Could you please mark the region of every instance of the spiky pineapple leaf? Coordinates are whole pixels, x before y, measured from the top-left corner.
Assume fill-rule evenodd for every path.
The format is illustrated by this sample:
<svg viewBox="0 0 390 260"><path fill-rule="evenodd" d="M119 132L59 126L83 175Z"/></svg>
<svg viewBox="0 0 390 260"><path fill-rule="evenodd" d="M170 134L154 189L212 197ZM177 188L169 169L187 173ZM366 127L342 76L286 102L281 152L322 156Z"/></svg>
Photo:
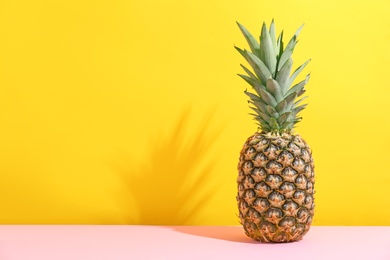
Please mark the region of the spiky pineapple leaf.
<svg viewBox="0 0 390 260"><path fill-rule="evenodd" d="M277 49L278 53L277 54L277 59L279 65L280 56L283 52L284 48L283 37L283 32L282 30L279 36L278 35L277 44Z"/></svg>
<svg viewBox="0 0 390 260"><path fill-rule="evenodd" d="M281 111L281 113L286 112L291 110L295 100L298 94L295 92L294 92L290 94L284 99L286 101L287 105L285 109L285 111Z"/></svg>
<svg viewBox="0 0 390 260"><path fill-rule="evenodd" d="M275 108L269 105L266 107L267 114L272 117L278 118L279 116L278 112L274 109Z"/></svg>
<svg viewBox="0 0 390 260"><path fill-rule="evenodd" d="M295 102L293 106L296 107L304 100L308 97L306 96L299 99L299 100Z"/></svg>
<svg viewBox="0 0 390 260"><path fill-rule="evenodd" d="M281 55L278 64L278 68L276 69L280 70L281 68L288 59L291 58L293 52L296 44L297 42L296 36L294 35L287 45L285 49L283 51Z"/></svg>
<svg viewBox="0 0 390 260"><path fill-rule="evenodd" d="M290 112L286 112L281 115L280 116L278 119L278 121L279 125L283 125L286 121L288 121L289 118L292 113Z"/></svg>
<svg viewBox="0 0 390 260"><path fill-rule="evenodd" d="M274 19L272 19L269 30L269 32L271 39L273 47L275 53L275 57L277 57L277 56L279 52L279 51L276 39L276 31L274 21Z"/></svg>
<svg viewBox="0 0 390 260"><path fill-rule="evenodd" d="M257 41L256 39L244 26L237 22L237 24L240 29L240 30L244 36L252 52L253 53L257 55L261 54L260 53L260 45Z"/></svg>
<svg viewBox="0 0 390 260"><path fill-rule="evenodd" d="M263 111L259 111L259 117L260 115L262 119L263 118L266 122L270 122L271 121L271 117L267 115L268 114L261 112ZM270 126L272 126L271 124Z"/></svg>
<svg viewBox="0 0 390 260"><path fill-rule="evenodd" d="M305 24L302 24L297 30L295 33L295 36L298 37Z"/></svg>
<svg viewBox="0 0 390 260"><path fill-rule="evenodd" d="M290 120L286 120L285 122L280 125L281 129L291 129L290 125L291 123L291 121ZM291 119L291 116L290 117Z"/></svg>
<svg viewBox="0 0 390 260"><path fill-rule="evenodd" d="M263 23L260 38L260 58L268 68L272 75L275 73L276 67L276 59L275 52L271 38L270 34L268 31L265 23Z"/></svg>
<svg viewBox="0 0 390 260"><path fill-rule="evenodd" d="M291 88L290 88L286 94L286 96L290 95L291 93L296 92L297 94L301 92L303 89L305 85L306 85L310 78L310 74L308 74L305 79L300 82L296 84ZM298 96L300 96L299 94Z"/></svg>
<svg viewBox="0 0 390 260"><path fill-rule="evenodd" d="M292 110L292 114L295 116L307 106L307 104L303 104L303 105L296 107Z"/></svg>
<svg viewBox="0 0 390 260"><path fill-rule="evenodd" d="M266 90L260 89L260 96L263 101L269 105L273 106L274 108L277 104L277 102L275 98L268 92Z"/></svg>
<svg viewBox="0 0 390 260"><path fill-rule="evenodd" d="M238 47L235 46L235 48L247 61L251 66L253 70L257 77L263 85L265 85L267 80L267 79L271 77L271 73L265 65L257 56L250 52L246 50L243 50Z"/></svg>
<svg viewBox="0 0 390 260"><path fill-rule="evenodd" d="M281 88L279 85L279 83L275 80L271 78L267 80L266 87L267 91L274 97L277 103L281 101L283 98L283 96Z"/></svg>
<svg viewBox="0 0 390 260"><path fill-rule="evenodd" d="M297 93L297 97L299 97L305 93L307 91L304 89L302 90L301 90Z"/></svg>
<svg viewBox="0 0 390 260"><path fill-rule="evenodd" d="M279 84L281 88L281 91L283 95L284 96L290 86L288 83L293 63L292 60L291 56L284 64L277 73L276 78L276 80Z"/></svg>
<svg viewBox="0 0 390 260"><path fill-rule="evenodd" d="M251 100L255 101L260 100L261 102L261 98L257 95L247 91L246 89L244 92Z"/></svg>
<svg viewBox="0 0 390 260"><path fill-rule="evenodd" d="M249 76L253 79L256 80L258 80L258 77L257 79L256 75L253 74L252 71L251 71L242 64L240 64L240 65L248 75Z"/></svg>
<svg viewBox="0 0 390 260"><path fill-rule="evenodd" d="M250 63L259 79L260 79L261 83L265 85L267 80L272 77L272 74L268 68L263 62L263 61L252 53L251 53L247 51L247 55L250 61L249 63Z"/></svg>
<svg viewBox="0 0 390 260"><path fill-rule="evenodd" d="M280 127L276 119L272 117L270 119L270 123L271 129L274 129L270 131L275 132L276 132L280 130Z"/></svg>
<svg viewBox="0 0 390 260"><path fill-rule="evenodd" d="M297 43L298 42L297 39L304 25L305 24L302 24L295 33L293 37L291 38L283 52L280 56L280 58L278 62L278 70L282 67L287 60L291 57Z"/></svg>
<svg viewBox="0 0 390 260"><path fill-rule="evenodd" d="M261 89L265 89L265 88L259 81L255 80L252 78L246 75L238 74L238 76L239 76L243 79L250 85L251 85L254 90L260 95L260 94L259 90Z"/></svg>
<svg viewBox="0 0 390 260"><path fill-rule="evenodd" d="M258 110L260 109L254 106L249 106L249 108L253 110L256 114L252 114L252 115L257 116L258 115L260 110Z"/></svg>
<svg viewBox="0 0 390 260"><path fill-rule="evenodd" d="M302 119L302 117L296 117L296 119L291 121L289 128L293 129L297 127L297 125Z"/></svg>
<svg viewBox="0 0 390 260"><path fill-rule="evenodd" d="M294 85L292 85L299 74L306 66L310 60L299 66L291 75L293 61L292 60L292 55L298 41L297 38L303 26L299 27L285 47L283 40L283 30L279 35L277 39L274 21L273 19L268 30L264 22L262 26L259 43L243 26L238 23L239 27L250 47L250 51L236 47L237 51L244 57L251 67L251 71L246 67L241 65L247 75L239 74L253 89L253 93L245 91L249 99L250 108L255 112L254 117L263 131L275 133L290 132L301 119L297 114L305 108L308 104L298 105L307 97L301 97L305 92L305 86L310 78L310 74L303 80Z"/></svg>
<svg viewBox="0 0 390 260"><path fill-rule="evenodd" d="M287 109L287 105L288 105L286 100L285 99L283 100L277 104L277 106L275 108L278 113L284 113Z"/></svg>
<svg viewBox="0 0 390 260"><path fill-rule="evenodd" d="M269 131L270 127L268 123L260 116L257 114L250 113L248 114L254 117L253 119L257 121L258 122L260 122L260 124L257 124L262 128L264 129L262 130Z"/></svg>
<svg viewBox="0 0 390 260"><path fill-rule="evenodd" d="M263 100L249 100L251 101L247 101L255 107L258 108L259 111L267 111L267 104L262 101Z"/></svg>
<svg viewBox="0 0 390 260"><path fill-rule="evenodd" d="M293 82L294 82L296 78L300 73L306 66L310 61L312 59L310 59L308 60L296 69L290 77L288 81L288 85L290 85L291 86Z"/></svg>

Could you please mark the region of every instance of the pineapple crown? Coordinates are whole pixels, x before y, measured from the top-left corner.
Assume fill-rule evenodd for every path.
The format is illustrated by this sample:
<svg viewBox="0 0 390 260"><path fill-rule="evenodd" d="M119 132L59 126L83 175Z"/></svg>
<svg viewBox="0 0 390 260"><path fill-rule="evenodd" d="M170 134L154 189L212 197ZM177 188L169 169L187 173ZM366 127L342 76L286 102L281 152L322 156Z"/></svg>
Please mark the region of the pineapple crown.
<svg viewBox="0 0 390 260"><path fill-rule="evenodd" d="M260 36L260 42L258 42L248 30L238 22L237 23L249 46L251 51L234 46L252 68L253 72L241 64L241 66L248 75L237 74L253 87L254 93L245 90L245 93L249 98L250 107L256 114L251 113L263 132L275 134L290 133L296 125L302 118L298 117L298 113L304 109L307 104L300 105L301 101L307 97L302 97L306 90L304 88L310 77L309 73L305 79L294 85L292 85L294 81L299 74L306 66L309 63L310 59L297 68L291 75L291 72L293 63L292 56L294 49L298 41L297 38L303 26L299 27L295 34L290 40L284 48L283 39L283 30L276 40L274 20L271 21L269 32L265 23L263 23Z"/></svg>

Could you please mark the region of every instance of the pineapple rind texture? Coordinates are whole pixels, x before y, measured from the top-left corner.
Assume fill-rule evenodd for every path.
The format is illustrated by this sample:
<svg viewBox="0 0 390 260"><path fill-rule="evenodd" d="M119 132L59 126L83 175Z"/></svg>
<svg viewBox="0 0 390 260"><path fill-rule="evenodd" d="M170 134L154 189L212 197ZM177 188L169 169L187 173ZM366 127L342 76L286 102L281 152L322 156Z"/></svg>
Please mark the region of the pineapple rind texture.
<svg viewBox="0 0 390 260"><path fill-rule="evenodd" d="M279 135L268 133L256 133L247 139L240 153L238 168L239 174L237 181L238 187L237 203L238 203L240 221L244 228L246 235L257 241L266 242L291 242L300 240L308 231L312 222L314 211L314 165L309 145L297 134L283 134Z"/></svg>

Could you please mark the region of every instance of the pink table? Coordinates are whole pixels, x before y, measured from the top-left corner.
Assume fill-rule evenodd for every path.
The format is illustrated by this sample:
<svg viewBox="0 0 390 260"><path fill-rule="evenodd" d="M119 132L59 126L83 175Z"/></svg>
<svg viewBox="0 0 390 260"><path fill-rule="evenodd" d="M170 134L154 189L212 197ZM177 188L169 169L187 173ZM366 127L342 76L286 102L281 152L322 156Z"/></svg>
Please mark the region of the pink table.
<svg viewBox="0 0 390 260"><path fill-rule="evenodd" d="M235 226L220 227L192 226L173 227L169 226L113 226L57 225L37 226L8 225L0 227L0 260L99 260L104 259L108 260L153 259L159 260L184 259L236 259L288 259L333 260L344 259L381 260L390 260L390 227L320 227L314 226L301 242L286 244L261 244L251 240L245 236L241 227Z"/></svg>

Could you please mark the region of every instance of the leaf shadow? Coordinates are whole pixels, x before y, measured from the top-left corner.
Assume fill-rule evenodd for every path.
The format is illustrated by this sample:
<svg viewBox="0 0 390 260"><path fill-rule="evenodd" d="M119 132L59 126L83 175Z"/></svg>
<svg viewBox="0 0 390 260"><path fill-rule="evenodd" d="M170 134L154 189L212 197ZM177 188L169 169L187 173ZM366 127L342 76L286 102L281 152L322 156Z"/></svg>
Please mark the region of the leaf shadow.
<svg viewBox="0 0 390 260"><path fill-rule="evenodd" d="M129 217L131 224L152 225L191 225L196 223L196 219L210 202L210 201L219 188L214 169L219 156L210 155L210 151L224 127L212 127L212 121L214 114L214 110L204 115L203 120L195 127L190 126L191 113L190 109L185 109L179 117L173 128L169 133L164 135L160 133L158 138L152 140L144 163L138 166L138 171L134 165L127 165L127 167L116 167L120 177L127 188L127 194L133 197L137 205L138 217L133 216ZM132 215L136 214L133 210Z"/></svg>

